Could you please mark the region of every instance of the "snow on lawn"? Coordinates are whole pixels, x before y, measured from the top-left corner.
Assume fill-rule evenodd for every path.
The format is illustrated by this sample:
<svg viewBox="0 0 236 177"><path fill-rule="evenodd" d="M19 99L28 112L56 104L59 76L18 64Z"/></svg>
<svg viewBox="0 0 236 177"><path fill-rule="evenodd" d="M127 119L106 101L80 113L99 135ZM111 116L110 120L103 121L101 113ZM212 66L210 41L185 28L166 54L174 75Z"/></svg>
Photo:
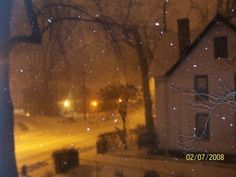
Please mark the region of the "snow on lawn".
<svg viewBox="0 0 236 177"><path fill-rule="evenodd" d="M147 170L153 170L157 171L160 177L197 177L201 176L210 177L235 177L236 171L236 165L210 162L190 162L183 159L176 159L164 157L148 156L142 151L138 150L134 143L128 143L128 151L124 151L122 148L118 148L105 155L97 155L95 149L90 150L80 153L80 166L77 168L72 170L66 174L55 174L51 155L52 153L51 149L47 152L37 153L37 147L34 153L34 147L29 149L33 156L28 157L29 152L25 150L28 145L32 146L35 144L27 144L32 142L39 137L43 142L43 138L47 138L49 144L55 141L58 141L57 147L70 142L64 135L67 135L68 133L75 134L75 140L77 135L84 139L79 142L87 144L92 139L94 144L98 134L108 131L115 130L115 126L123 127L119 118L118 121L112 122L115 120L97 122L90 120L91 122L74 121L70 120L64 120L56 118L44 117L16 117L16 123L15 127L16 131L16 147L18 160L21 159L29 158L29 162L35 159L36 163L29 163L31 170L28 174L32 177L142 177ZM128 115L128 128L133 128L137 126L137 124L143 124L144 120L143 117L144 115L142 110L140 110ZM23 161L18 161L18 168L22 165ZM44 161L46 157L50 158L46 161ZM20 145L22 145L22 149L19 149ZM43 144L41 148L47 145ZM24 146L25 141L27 146Z"/></svg>
<svg viewBox="0 0 236 177"><path fill-rule="evenodd" d="M99 114L91 116L87 121L84 121L80 119L78 120L70 118L55 117L41 116L32 116L28 117L24 116L15 116L15 134L16 136L21 135L25 135L27 132L48 133L46 132L61 133L74 130L76 129L74 128L79 126L78 125L85 128L86 130L91 129L88 125L88 123L91 127L102 126L105 124L110 123L112 122L114 125L122 127L121 123L121 119L118 114L116 112L109 115L105 114ZM144 111L143 109L139 109L139 110L128 112L127 117L127 127L129 128L133 128L137 126L137 124L144 124Z"/></svg>
<svg viewBox="0 0 236 177"><path fill-rule="evenodd" d="M69 119L65 119L57 117L36 116L32 117L15 116L15 133L16 155L18 167L19 169L24 164L31 166L33 166L39 162L44 162L46 158L47 160L52 158L51 155L53 151L67 147L67 148L72 146L82 150L88 147L95 147L96 140L99 134L112 131L116 131L116 127L122 128L122 122L119 116L116 114L110 116L105 118L99 114L97 118L95 117L86 121ZM143 116L144 116L143 110L139 110L128 114L127 127L131 128L138 126L136 125L144 122ZM54 171L51 162L49 165L43 166L33 169L31 176L36 177L45 176L46 171L49 174ZM88 153L85 157L89 157Z"/></svg>

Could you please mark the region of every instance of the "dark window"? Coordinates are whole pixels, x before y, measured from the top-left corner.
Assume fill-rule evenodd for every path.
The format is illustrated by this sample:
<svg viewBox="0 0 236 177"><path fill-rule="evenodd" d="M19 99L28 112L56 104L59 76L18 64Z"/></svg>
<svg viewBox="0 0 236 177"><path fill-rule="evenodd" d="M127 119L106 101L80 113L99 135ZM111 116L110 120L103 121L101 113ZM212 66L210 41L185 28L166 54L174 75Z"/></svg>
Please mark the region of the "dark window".
<svg viewBox="0 0 236 177"><path fill-rule="evenodd" d="M198 100L208 100L208 76L206 75L198 75L200 76L195 76L195 96L196 94L195 99Z"/></svg>
<svg viewBox="0 0 236 177"><path fill-rule="evenodd" d="M214 38L214 52L215 58L220 59L220 58L224 58L228 57L228 52L227 41L227 37L225 36L221 36L223 37L218 37Z"/></svg>
<svg viewBox="0 0 236 177"><path fill-rule="evenodd" d="M195 118L196 119L195 121L196 125L195 136L200 139L209 140L209 127L208 114L204 113L198 113Z"/></svg>

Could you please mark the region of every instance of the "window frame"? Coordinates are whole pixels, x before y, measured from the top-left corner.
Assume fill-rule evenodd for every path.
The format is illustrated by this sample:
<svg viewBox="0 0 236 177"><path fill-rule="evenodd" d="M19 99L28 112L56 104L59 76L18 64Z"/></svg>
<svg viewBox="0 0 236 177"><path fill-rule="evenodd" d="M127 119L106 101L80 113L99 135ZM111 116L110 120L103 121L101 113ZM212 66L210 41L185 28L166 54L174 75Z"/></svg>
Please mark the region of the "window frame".
<svg viewBox="0 0 236 177"><path fill-rule="evenodd" d="M200 93L208 94L209 92L208 79L208 75L195 75L194 79L194 83L195 99L197 101L204 101L209 99L210 98L206 95L199 96L197 93L201 92ZM206 82L206 87L205 91L200 91L202 90L197 89L197 79L198 79L200 78L204 78Z"/></svg>
<svg viewBox="0 0 236 177"><path fill-rule="evenodd" d="M210 127L209 123L210 125L210 120L207 120L209 115L208 113L197 113L195 116L195 136L197 140L205 141L209 141L210 139ZM204 137L200 138L199 137L197 131L198 133L198 125L197 127L198 123L197 123L198 121L200 116L206 116L206 120L204 121L208 121L207 125L206 134ZM203 129L204 131L205 126Z"/></svg>
<svg viewBox="0 0 236 177"><path fill-rule="evenodd" d="M228 58L228 39L226 35L224 36L218 36L213 39L214 56L215 59L221 59Z"/></svg>

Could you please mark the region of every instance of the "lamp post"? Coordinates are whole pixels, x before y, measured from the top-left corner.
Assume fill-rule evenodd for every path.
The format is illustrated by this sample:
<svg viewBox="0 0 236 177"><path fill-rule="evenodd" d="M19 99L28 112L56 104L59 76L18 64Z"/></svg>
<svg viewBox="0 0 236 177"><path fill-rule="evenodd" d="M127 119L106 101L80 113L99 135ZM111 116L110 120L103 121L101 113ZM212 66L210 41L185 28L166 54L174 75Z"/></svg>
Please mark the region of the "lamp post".
<svg viewBox="0 0 236 177"><path fill-rule="evenodd" d="M94 121L95 117L97 117L97 121L98 123L99 117L97 116L95 116L95 114L97 111L97 110L99 103L97 100L92 100L91 99L90 104L91 113Z"/></svg>
<svg viewBox="0 0 236 177"><path fill-rule="evenodd" d="M126 128L126 124L127 108L127 102L122 100L120 97L118 101L119 103L119 107L118 111L122 119L123 125L123 130L124 142L124 146L126 150L128 149L127 144L126 138L127 134Z"/></svg>
<svg viewBox="0 0 236 177"><path fill-rule="evenodd" d="M69 100L65 100L63 103L64 111L64 117L65 115L65 114L69 112L69 110L71 107L71 102Z"/></svg>
<svg viewBox="0 0 236 177"><path fill-rule="evenodd" d="M70 101L69 100L65 100L64 103L64 108L69 108L70 106Z"/></svg>
<svg viewBox="0 0 236 177"><path fill-rule="evenodd" d="M98 106L98 101L96 100L92 100L91 103L91 105L95 110Z"/></svg>

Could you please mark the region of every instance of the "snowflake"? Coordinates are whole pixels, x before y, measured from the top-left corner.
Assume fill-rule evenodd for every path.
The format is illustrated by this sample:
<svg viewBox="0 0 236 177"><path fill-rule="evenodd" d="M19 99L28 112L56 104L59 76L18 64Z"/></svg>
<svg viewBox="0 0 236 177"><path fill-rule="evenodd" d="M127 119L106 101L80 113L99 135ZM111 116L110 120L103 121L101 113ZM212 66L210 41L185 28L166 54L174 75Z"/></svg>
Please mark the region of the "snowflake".
<svg viewBox="0 0 236 177"><path fill-rule="evenodd" d="M198 65L194 64L193 67L196 68L197 66Z"/></svg>
<svg viewBox="0 0 236 177"><path fill-rule="evenodd" d="M225 120L227 118L223 116L223 117L220 118L223 120Z"/></svg>
<svg viewBox="0 0 236 177"><path fill-rule="evenodd" d="M160 24L161 23L157 22L156 21L155 26L159 26Z"/></svg>

